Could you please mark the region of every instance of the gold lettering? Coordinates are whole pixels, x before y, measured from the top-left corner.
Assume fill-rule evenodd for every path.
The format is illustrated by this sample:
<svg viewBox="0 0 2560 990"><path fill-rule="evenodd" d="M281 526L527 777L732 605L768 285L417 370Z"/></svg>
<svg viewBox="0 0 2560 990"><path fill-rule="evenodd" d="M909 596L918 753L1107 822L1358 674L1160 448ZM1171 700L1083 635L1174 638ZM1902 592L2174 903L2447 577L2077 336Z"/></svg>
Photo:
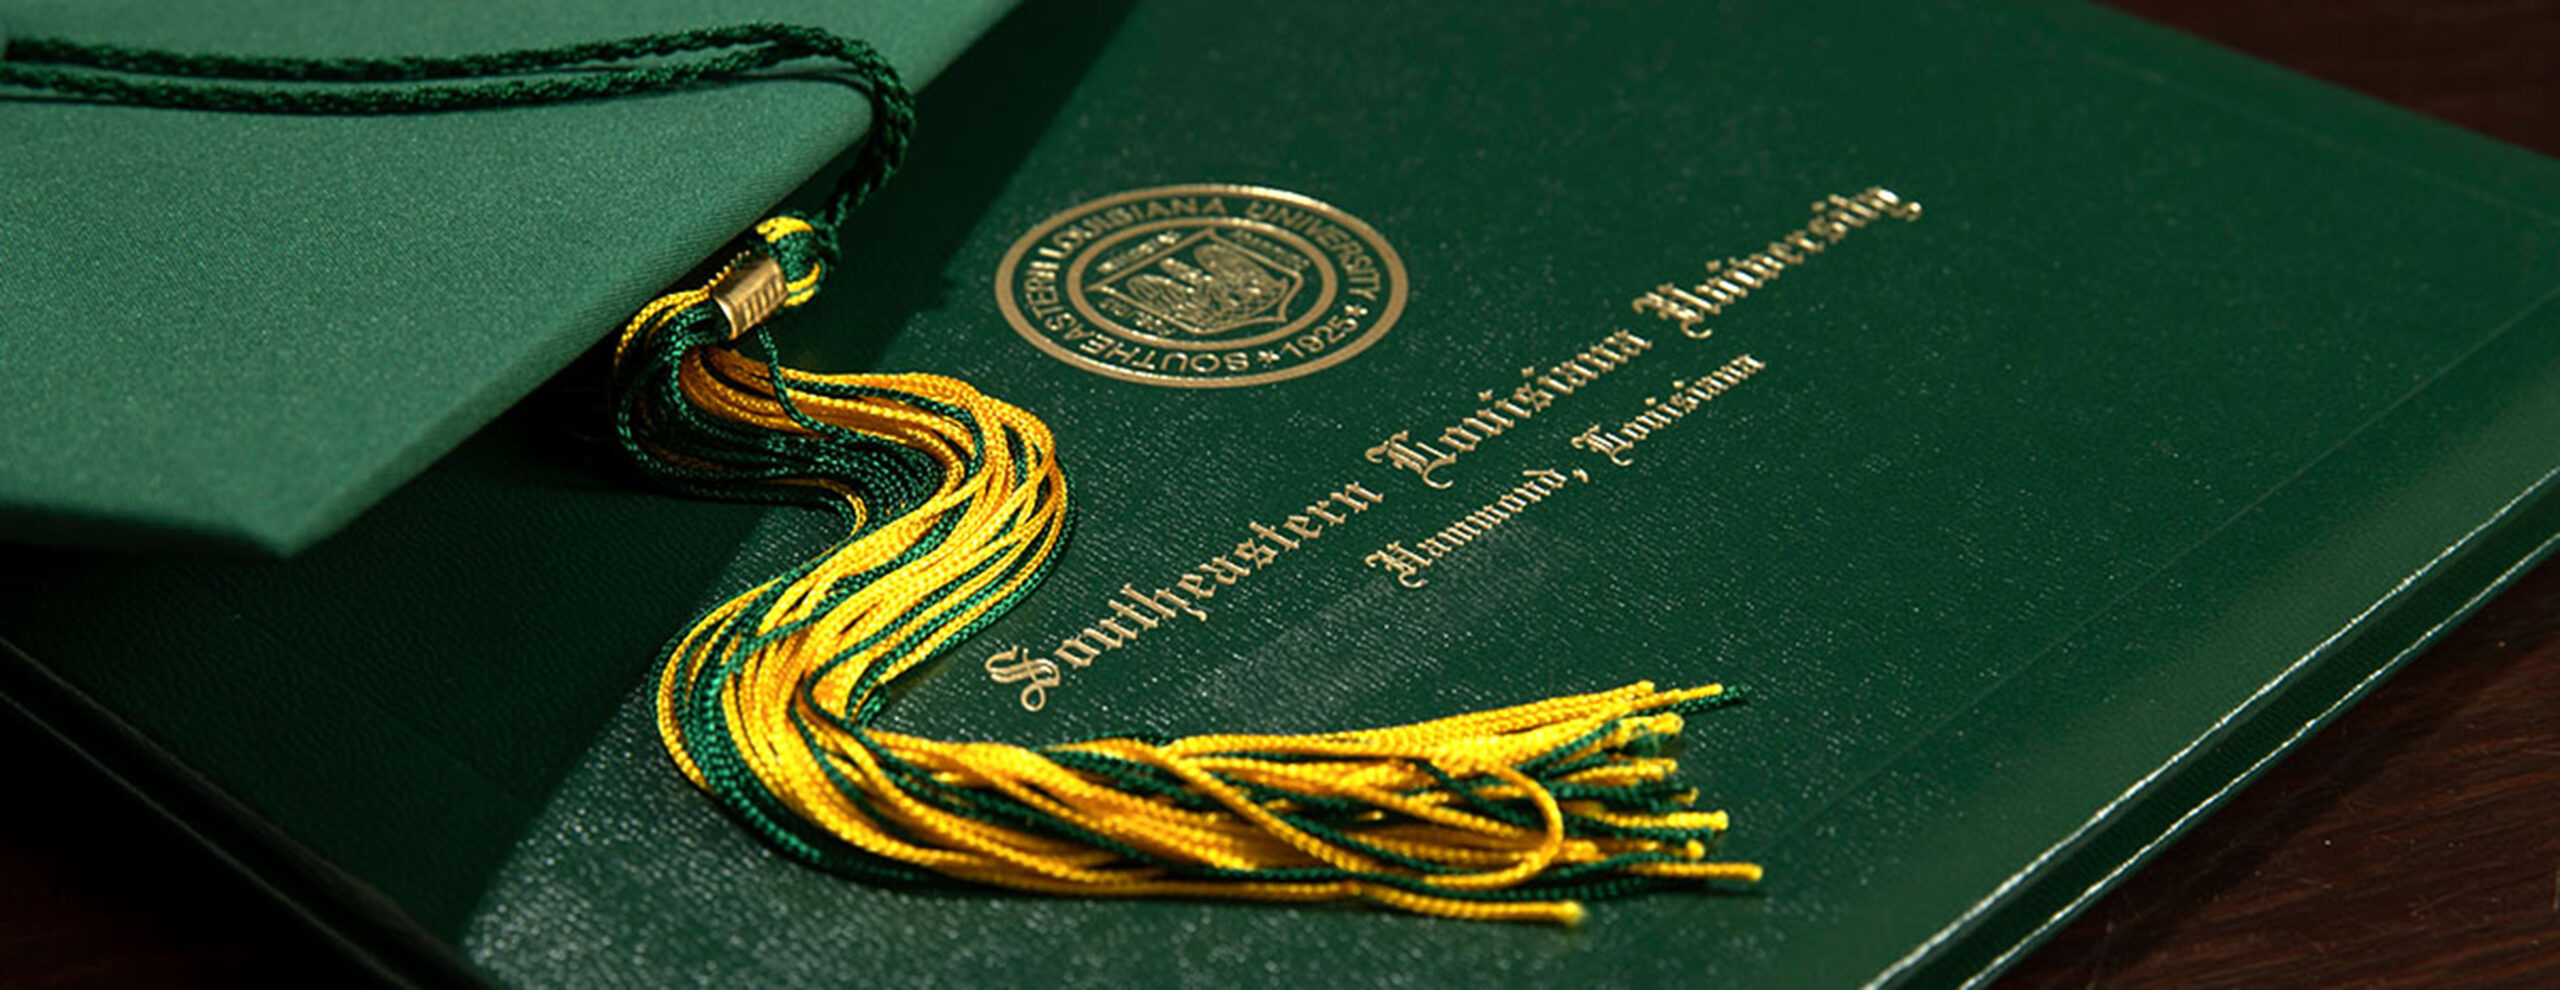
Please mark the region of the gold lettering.
<svg viewBox="0 0 2560 990"><path fill-rule="evenodd" d="M1833 218L1854 227L1863 227L1881 215L1878 211L1864 204L1836 194L1832 194L1826 197L1831 206L1836 208Z"/></svg>
<svg viewBox="0 0 2560 990"><path fill-rule="evenodd" d="M1419 573L1508 522L1564 485L1564 475L1549 469L1527 469L1519 473L1526 480L1508 492L1452 521L1446 528L1420 541L1414 549L1407 549L1401 542L1391 541L1363 558L1368 566L1385 571L1406 588L1419 588L1428 582Z"/></svg>
<svg viewBox="0 0 2560 990"><path fill-rule="evenodd" d="M1528 418L1534 414L1534 409L1521 405L1517 391L1511 396L1498 399L1492 390L1478 392L1478 401L1492 404L1481 412L1485 415L1494 415L1497 409L1510 418L1503 420L1506 427L1514 425L1519 420Z"/></svg>
<svg viewBox="0 0 2560 990"><path fill-rule="evenodd" d="M1906 200L1890 190L1879 187L1871 187L1859 195L1857 199L1882 215L1890 216L1909 222L1919 219L1923 210L1919 203Z"/></svg>
<svg viewBox="0 0 2560 990"><path fill-rule="evenodd" d="M1734 281L1728 275L1718 274L1709 281L1696 286L1697 291L1710 297L1725 305L1733 305L1749 295L1750 289ZM1711 270L1721 270L1722 262L1710 262L1709 266Z"/></svg>
<svg viewBox="0 0 2560 990"><path fill-rule="evenodd" d="M1526 407L1528 411L1520 414L1526 416L1549 407L1554 401L1554 394L1540 387L1534 380L1530 383L1517 386L1512 393L1511 399L1514 404ZM1521 368L1522 378L1534 378L1536 372L1531 368Z"/></svg>
<svg viewBox="0 0 2560 990"><path fill-rule="evenodd" d="M1047 689L1060 685L1059 666L1049 658L1028 656L1018 645L998 652L986 658L982 667L996 684L1010 684L1029 681L1019 692L1018 701L1025 710L1039 712L1045 705Z"/></svg>
<svg viewBox="0 0 2560 990"><path fill-rule="evenodd" d="M1505 429L1517 425L1514 421L1508 420L1489 408L1480 410L1475 414L1462 418L1460 422L1461 426L1481 436L1487 437L1500 435ZM1490 393L1486 393L1487 401Z"/></svg>
<svg viewBox="0 0 2560 990"><path fill-rule="evenodd" d="M1403 549L1399 543L1389 543L1385 550L1368 553L1363 559L1369 566L1386 570L1403 586L1409 588L1421 588L1429 582L1419 576L1419 566L1428 566L1428 561L1423 561Z"/></svg>
<svg viewBox="0 0 2560 990"><path fill-rule="evenodd" d="M1594 424L1570 440L1570 446L1605 456L1615 465L1622 467L1631 465L1631 461L1625 460L1624 453L1633 445L1616 435L1603 433L1600 426Z"/></svg>
<svg viewBox="0 0 2560 990"><path fill-rule="evenodd" d="M1163 587L1143 591L1134 583L1125 583L1101 604L1107 613L1065 639L1046 657L1033 657L1017 649L989 657L981 665L998 684L1024 684L1019 699L1028 710L1037 710L1046 704L1048 690L1058 684L1061 665L1082 668L1093 664L1102 653L1132 646L1144 633L1168 627L1168 621L1183 613L1205 623L1211 616L1199 603L1214 599L1219 586L1232 586L1338 526L1384 500L1384 496L1357 482L1347 482L1322 495L1302 513L1287 515L1279 528L1252 521L1246 525L1252 538L1237 543L1229 553L1209 559L1170 582L1182 593ZM1393 552L1381 551L1381 566L1426 567L1429 561L1399 546Z"/></svg>
<svg viewBox="0 0 2560 990"><path fill-rule="evenodd" d="M1144 629L1154 629L1160 624L1157 620L1138 611L1126 602L1115 600L1108 603L1110 608L1121 618L1127 619L1138 624Z"/></svg>
<svg viewBox="0 0 2560 990"><path fill-rule="evenodd" d="M1630 302L1631 310L1638 313L1651 313L1660 319L1677 323L1682 332L1687 333L1699 326L1712 309L1701 300L1666 283L1649 292L1642 294Z"/></svg>
<svg viewBox="0 0 2560 990"><path fill-rule="evenodd" d="M1118 648L1119 642L1098 641L1102 634L1089 627L1077 635L1064 639L1053 655L1078 668L1088 667L1104 650ZM1100 643L1088 642L1088 637L1094 638Z"/></svg>
<svg viewBox="0 0 2560 990"><path fill-rule="evenodd" d="M1416 445L1410 443L1408 431L1399 431L1388 436L1384 442L1368 449L1364 454L1370 462L1386 464L1396 468L1413 471L1429 488L1442 489L1450 487L1450 482L1433 478L1431 472L1454 463L1455 457L1434 448L1428 443Z"/></svg>
<svg viewBox="0 0 2560 990"><path fill-rule="evenodd" d="M1293 550L1298 549L1299 543L1281 535L1275 530L1257 521L1249 524L1249 529L1257 535L1273 541L1285 550ZM1311 536L1315 534L1301 534Z"/></svg>
<svg viewBox="0 0 2560 990"><path fill-rule="evenodd" d="M1162 618L1170 619L1178 613L1186 613L1203 622L1208 621L1209 615L1197 606L1165 589L1160 588L1144 593L1137 591L1132 584L1125 584L1121 590L1128 599L1151 609ZM1204 590L1194 592L1195 596L1202 598L1212 597L1212 593ZM1194 575L1184 575L1182 581L1189 582L1200 580Z"/></svg>

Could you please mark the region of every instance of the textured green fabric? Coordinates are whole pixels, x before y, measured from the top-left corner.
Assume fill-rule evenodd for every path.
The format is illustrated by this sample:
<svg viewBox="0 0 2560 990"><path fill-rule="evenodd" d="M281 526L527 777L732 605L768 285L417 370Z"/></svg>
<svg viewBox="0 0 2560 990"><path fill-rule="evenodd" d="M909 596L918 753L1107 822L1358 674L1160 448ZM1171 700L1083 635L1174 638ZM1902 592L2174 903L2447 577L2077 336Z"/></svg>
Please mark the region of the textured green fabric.
<svg viewBox="0 0 2560 990"><path fill-rule="evenodd" d="M1882 976L1946 986L1987 968L2116 879L2551 545L2560 399L2560 166L2097 11L1984 2L1666 4L1632 13L1526 3L1468 21L1439 4L1351 0L1258 8L1192 3L1025 8L924 96L916 156L863 215L847 281L775 328L804 367L954 372L1049 419L1082 510L1077 541L1042 590L905 690L891 727L1030 743L1117 731L1304 730L1393 722L1646 678L1744 683L1753 701L1692 726L1684 766L1736 815L1722 852L1770 866L1757 896L1655 895L1597 908L1582 931L1475 925L1348 910L1033 898L851 883L778 857L676 776L659 748L642 684L649 658L693 610L779 571L833 535L828 518L673 499L577 471L567 428L530 408L504 418L335 538L286 563L15 554L0 570L0 633L511 984L903 982L953 986L1545 985L1584 982L1839 987ZM1007 329L989 281L1013 239L1058 210L1130 188L1191 181L1259 182L1318 196L1366 220L1404 254L1415 288L1403 321L1369 352L1301 380L1205 393L1110 381L1050 358ZM1435 427L1527 361L1636 323L1627 296L1765 238L1821 193L1884 183L1927 204L1922 221L1863 233L1718 320L1711 340L1661 338L1644 363L1464 461L1444 493L1361 457L1386 432ZM1343 480L1368 482L1388 500L1188 618L1076 672L1035 715L980 665L994 648L1044 646L1097 618L1125 582L1151 589ZM1411 590L1360 564L1382 541L1431 533L1521 467L1591 463L1569 435L1742 351L1770 368L1591 485L1509 524Z"/></svg>
<svg viewBox="0 0 2560 990"><path fill-rule="evenodd" d="M594 104L392 118L305 118L0 99L0 270L11 303L0 319L0 364L22 383L0 400L0 537L74 543L213 542L289 553L327 534L487 421L818 170L863 131L869 117L857 92L805 77ZM698 5L664 0L539 5L342 0L323 4L16 3L0 9L14 32L199 52L283 55L457 54L757 20L794 20L869 40L921 86L1009 4L1005 2Z"/></svg>

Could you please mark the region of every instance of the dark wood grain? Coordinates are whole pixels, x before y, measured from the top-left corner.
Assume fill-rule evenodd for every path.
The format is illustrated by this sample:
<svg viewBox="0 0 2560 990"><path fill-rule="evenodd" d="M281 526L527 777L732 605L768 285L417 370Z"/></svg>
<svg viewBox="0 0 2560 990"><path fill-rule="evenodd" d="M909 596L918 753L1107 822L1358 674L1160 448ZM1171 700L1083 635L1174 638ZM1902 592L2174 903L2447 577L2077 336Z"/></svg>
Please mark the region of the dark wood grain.
<svg viewBox="0 0 2560 990"><path fill-rule="evenodd" d="M2008 986L2560 986L2560 563L2528 576L2010 971ZM0 719L20 796L0 819L0 987L358 983L369 977L320 936L40 737ZM2516 144L2560 156L2560 2L2529 0L2437 2L2116 0L2137 14Z"/></svg>
<svg viewBox="0 0 2560 990"><path fill-rule="evenodd" d="M144 986L362 985L375 979L300 920L31 725L14 716L0 719L0 745L12 757L11 804L0 816L0 988L53 988Z"/></svg>
<svg viewBox="0 0 2560 990"><path fill-rule="evenodd" d="M2149 987L2560 986L2560 564L2547 563L2497 599L2084 913L2003 978L2009 987Z"/></svg>
<svg viewBox="0 0 2560 990"><path fill-rule="evenodd" d="M2005 975L2008 987L2249 987L2479 986L2560 987L2560 562L2542 566L2304 745ZM2425 3L2337 0L2113 0L2118 8L2550 156L2560 152L2560 2L2497 0Z"/></svg>

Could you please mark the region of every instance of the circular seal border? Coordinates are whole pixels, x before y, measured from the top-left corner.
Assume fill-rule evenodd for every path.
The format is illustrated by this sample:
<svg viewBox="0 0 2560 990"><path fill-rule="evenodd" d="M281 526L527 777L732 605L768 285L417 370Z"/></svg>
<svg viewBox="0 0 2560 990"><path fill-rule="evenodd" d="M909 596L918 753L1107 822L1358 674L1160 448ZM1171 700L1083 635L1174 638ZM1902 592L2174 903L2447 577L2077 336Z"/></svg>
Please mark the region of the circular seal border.
<svg viewBox="0 0 2560 990"><path fill-rule="evenodd" d="M1039 222L1015 240L998 265L993 288L1006 322L1025 340L1067 365L1115 379L1156 386L1190 388L1230 388L1270 383L1309 375L1340 363L1369 348L1393 328L1405 308L1409 286L1403 260L1387 240L1364 221L1331 204L1303 194L1270 187L1229 183L1190 183L1134 189L1074 205ZM1363 331L1333 352L1302 363L1270 371L1228 377L1180 376L1137 371L1101 363L1056 343L1022 312L1011 289L1025 255L1056 229L1091 212L1150 198L1183 195L1247 196L1275 200L1316 212L1362 239L1378 255L1389 291Z"/></svg>

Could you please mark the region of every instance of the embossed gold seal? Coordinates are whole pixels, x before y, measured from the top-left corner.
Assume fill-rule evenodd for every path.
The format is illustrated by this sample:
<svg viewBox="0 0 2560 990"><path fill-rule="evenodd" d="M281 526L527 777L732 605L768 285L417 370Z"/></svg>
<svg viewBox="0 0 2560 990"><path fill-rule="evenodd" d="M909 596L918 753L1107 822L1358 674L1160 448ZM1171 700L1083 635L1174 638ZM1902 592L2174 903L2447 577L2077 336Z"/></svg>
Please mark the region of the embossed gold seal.
<svg viewBox="0 0 2560 990"><path fill-rule="evenodd" d="M1029 343L1070 364L1118 379L1174 387L1210 388L1252 385L1302 376L1339 363L1372 345L1392 327L1404 308L1408 280L1400 257L1372 227L1326 203L1292 192L1243 185L1195 184L1135 190L1088 202L1052 216L1022 235L1001 261L994 287L1007 320Z"/></svg>

